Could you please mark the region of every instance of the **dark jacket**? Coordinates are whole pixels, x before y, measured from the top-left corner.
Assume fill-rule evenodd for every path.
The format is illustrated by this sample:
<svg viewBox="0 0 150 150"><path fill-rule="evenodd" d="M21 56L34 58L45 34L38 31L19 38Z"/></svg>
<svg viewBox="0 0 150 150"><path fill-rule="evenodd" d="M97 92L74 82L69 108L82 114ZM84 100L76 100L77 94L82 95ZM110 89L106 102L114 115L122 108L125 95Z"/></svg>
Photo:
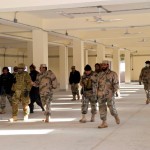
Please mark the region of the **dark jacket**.
<svg viewBox="0 0 150 150"><path fill-rule="evenodd" d="M15 84L15 78L12 74L8 72L7 74L1 74L0 77L0 95L7 94L11 94L11 89L14 82Z"/></svg>
<svg viewBox="0 0 150 150"><path fill-rule="evenodd" d="M75 83L76 84L80 82L80 77L81 79L80 75L80 72L75 70L74 72L70 72L69 80L69 84Z"/></svg>
<svg viewBox="0 0 150 150"><path fill-rule="evenodd" d="M39 72L35 70L34 70L32 71L31 71L29 75L30 75L32 81L34 82L36 79L38 73L39 75ZM39 88L37 87L32 86L30 93L31 94L39 94Z"/></svg>

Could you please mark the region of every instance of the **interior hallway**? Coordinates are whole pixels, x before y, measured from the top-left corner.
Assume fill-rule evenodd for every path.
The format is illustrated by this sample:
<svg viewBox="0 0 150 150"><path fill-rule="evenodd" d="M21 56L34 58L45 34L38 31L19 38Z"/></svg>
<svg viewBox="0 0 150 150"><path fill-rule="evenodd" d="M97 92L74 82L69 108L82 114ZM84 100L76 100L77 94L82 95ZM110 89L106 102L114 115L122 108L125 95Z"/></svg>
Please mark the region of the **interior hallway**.
<svg viewBox="0 0 150 150"><path fill-rule="evenodd" d="M59 91L55 92L54 96L54 100L52 106L52 119L51 123L44 123L41 121L43 116L43 112L37 108L34 114L31 114L28 122L24 122L20 120L14 123L10 123L7 121L11 114L11 110L9 104L7 104L8 108L6 114L0 116L0 148L7 150L47 150L112 150L150 150L150 144L149 140L150 136L150 104L148 105L145 104L145 94L142 85L138 85L138 83L134 83L130 84L121 84L121 97L116 99L116 106L121 120L121 124L119 125L116 124L113 117L108 112L108 128L102 129L97 128L100 122L99 113L97 114L95 123L88 122L86 123L78 123L81 116L80 110L81 102L79 101L71 101L72 96L70 91L65 92ZM22 109L19 113L19 118L22 118ZM90 121L90 110L88 114L88 118Z"/></svg>

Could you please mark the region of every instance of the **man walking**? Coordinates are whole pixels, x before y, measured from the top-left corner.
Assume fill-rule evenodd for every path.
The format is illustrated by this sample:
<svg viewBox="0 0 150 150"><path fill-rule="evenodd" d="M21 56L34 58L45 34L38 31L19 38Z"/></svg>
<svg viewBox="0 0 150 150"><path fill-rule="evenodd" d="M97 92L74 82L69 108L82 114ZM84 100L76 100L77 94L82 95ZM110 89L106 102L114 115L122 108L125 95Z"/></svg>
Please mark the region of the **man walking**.
<svg viewBox="0 0 150 150"><path fill-rule="evenodd" d="M99 109L100 117L102 121L102 123L97 127L100 128L104 128L108 127L107 122L107 105L109 109L112 116L114 116L115 120L117 124L120 124L120 119L119 119L117 111L115 106L114 97L115 92L119 89L119 83L117 74L109 69L108 61L103 61L101 65L102 69L102 73L101 71L98 78L98 97Z"/></svg>
<svg viewBox="0 0 150 150"><path fill-rule="evenodd" d="M40 95L42 104L45 109L45 115L46 117L44 121L47 123L50 121L51 111L51 103L53 99L53 89L56 89L57 87L57 80L55 75L51 70L47 70L47 68L46 64L41 64L40 67L40 72L37 76L34 86L38 86L39 88Z"/></svg>
<svg viewBox="0 0 150 150"><path fill-rule="evenodd" d="M71 67L72 71L70 72L69 81L70 86L71 84L71 89L73 97L73 100L76 100L76 94L77 96L78 101L80 99L79 92L79 85L78 85L80 81L80 72L75 69L75 66L73 66Z"/></svg>
<svg viewBox="0 0 150 150"><path fill-rule="evenodd" d="M149 104L150 102L150 61L146 61L145 64L146 66L143 68L142 68L139 78L139 82L140 86L142 82L144 84L144 88L146 95L147 99L146 100L146 104Z"/></svg>

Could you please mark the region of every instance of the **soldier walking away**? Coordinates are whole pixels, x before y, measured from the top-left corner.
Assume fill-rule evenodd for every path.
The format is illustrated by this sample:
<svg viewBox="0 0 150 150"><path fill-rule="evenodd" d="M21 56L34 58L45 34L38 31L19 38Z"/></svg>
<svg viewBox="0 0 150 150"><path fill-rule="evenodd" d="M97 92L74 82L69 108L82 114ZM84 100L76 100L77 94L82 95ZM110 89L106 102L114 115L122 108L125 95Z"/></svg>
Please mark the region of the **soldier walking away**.
<svg viewBox="0 0 150 150"><path fill-rule="evenodd" d="M120 124L120 120L115 106L114 97L115 93L119 88L119 83L117 74L109 69L108 61L103 61L101 65L102 69L102 73L101 71L98 78L98 89L97 94L98 92L98 98L99 108L100 118L102 121L102 123L97 127L100 128L104 128L108 127L107 122L107 105L109 109L112 116L114 116L115 120L117 124Z"/></svg>
<svg viewBox="0 0 150 150"><path fill-rule="evenodd" d="M51 111L51 103L53 99L53 89L56 89L57 87L57 80L55 74L50 70L47 71L47 67L46 64L41 64L40 67L40 72L37 76L34 86L38 86L39 88L40 95L42 104L45 109L45 113L44 113L46 117L44 121L47 123L50 121Z"/></svg>
<svg viewBox="0 0 150 150"><path fill-rule="evenodd" d="M73 101L76 100L76 94L77 96L78 101L80 99L79 90L79 85L78 85L80 81L80 72L75 69L75 66L73 66L71 67L72 71L70 72L69 81L70 86L71 84L71 89L73 97L72 101L73 99Z"/></svg>
<svg viewBox="0 0 150 150"><path fill-rule="evenodd" d="M86 65L84 69L85 71L82 77L81 78L80 85L81 85L83 90L82 91L83 96L82 97L82 102L81 109L82 117L79 121L79 122L84 123L86 123L87 119L86 121L86 115L88 111L88 106L90 102L91 108L91 120L89 121L94 122L95 120L95 114L97 113L96 106L96 94L97 96L96 92L97 86L96 88L97 82L97 81L94 75L93 76L93 72L90 65Z"/></svg>
<svg viewBox="0 0 150 150"><path fill-rule="evenodd" d="M12 91L14 91L14 93L12 99L12 118L10 118L10 122L17 121L18 110L18 106L21 101L23 109L24 115L24 121L27 121L28 120L29 110L29 106L28 106L30 102L29 96L29 92L31 88L31 79L29 74L27 73L29 72L24 71L25 69L25 64L21 63L18 66L18 73L16 73L15 78L16 78L16 82L14 83L12 87Z"/></svg>
<svg viewBox="0 0 150 150"><path fill-rule="evenodd" d="M11 89L14 82L15 82L14 77L9 71L8 67L3 67L2 72L2 74L0 76L0 107L1 111L0 109L0 114L4 114L5 112L6 103L6 99L8 99L10 103L11 106L12 104L12 100Z"/></svg>
<svg viewBox="0 0 150 150"><path fill-rule="evenodd" d="M146 104L149 104L150 102L150 61L146 61L145 64L147 65L143 68L142 68L139 78L139 82L140 86L143 82L144 85L144 89L146 94L147 99L146 100Z"/></svg>
<svg viewBox="0 0 150 150"><path fill-rule="evenodd" d="M31 101L29 105L30 109L30 113L33 113L34 111L34 104L36 101L36 104L40 106L43 112L44 110L44 109L41 102L39 91L39 87L32 86L32 87L29 94L30 98ZM33 83L36 79L38 73L39 74L38 70L37 72L36 70L36 66L32 64L30 66L30 74L29 74L31 78L31 79Z"/></svg>

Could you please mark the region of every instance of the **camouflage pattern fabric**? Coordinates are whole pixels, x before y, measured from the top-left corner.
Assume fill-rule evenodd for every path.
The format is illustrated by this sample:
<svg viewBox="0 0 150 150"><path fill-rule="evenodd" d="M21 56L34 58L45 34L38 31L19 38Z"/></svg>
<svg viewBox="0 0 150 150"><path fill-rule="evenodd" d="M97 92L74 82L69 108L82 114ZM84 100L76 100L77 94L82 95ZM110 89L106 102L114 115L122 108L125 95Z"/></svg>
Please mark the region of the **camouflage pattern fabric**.
<svg viewBox="0 0 150 150"><path fill-rule="evenodd" d="M12 116L17 116L18 112L18 106L20 102L22 103L23 111L24 111L24 115L28 115L29 113L29 108L28 106L30 102L29 94L26 96L24 96L24 92L27 91L29 92L31 88L31 79L29 74L27 74L29 73L25 71L21 73L18 73L15 75L16 79L16 83L13 84L12 90L15 92L12 98Z"/></svg>
<svg viewBox="0 0 150 150"><path fill-rule="evenodd" d="M97 110L96 109L96 95L97 91L96 88L97 90L96 84L97 86L97 79L93 74L93 73L92 71L90 75L88 75L84 74L81 78L80 84L82 85L83 91L82 101L81 110L82 114L86 114L88 110L88 107L90 101L91 108L91 112L92 114L96 114Z"/></svg>
<svg viewBox="0 0 150 150"><path fill-rule="evenodd" d="M52 90L57 88L57 80L55 74L50 70L47 71L43 73L39 73L37 76L37 78L35 82L38 87L39 87L39 91L41 99L41 101L44 108L45 106L45 115L50 115L51 113L51 102L53 99L53 92Z"/></svg>
<svg viewBox="0 0 150 150"><path fill-rule="evenodd" d="M0 98L0 108L3 109L6 107L6 101L8 98L8 100L11 106L12 104L12 97L8 94L4 94L6 95L1 95Z"/></svg>
<svg viewBox="0 0 150 150"><path fill-rule="evenodd" d="M73 83L72 82L71 87L72 95L74 96L79 95L79 86L77 82L77 84Z"/></svg>
<svg viewBox="0 0 150 150"><path fill-rule="evenodd" d="M117 74L109 69L108 68L106 72L100 72L98 79L98 99L99 107L100 117L104 122L107 118L106 119L107 115L107 105L110 111L111 115L115 117L118 116L117 111L115 107L114 96L115 92L118 91L119 87L119 83Z"/></svg>
<svg viewBox="0 0 150 150"><path fill-rule="evenodd" d="M144 91L145 89L147 99L150 99L150 67L145 67L143 68L142 68L139 78L139 82L143 82L144 86Z"/></svg>

